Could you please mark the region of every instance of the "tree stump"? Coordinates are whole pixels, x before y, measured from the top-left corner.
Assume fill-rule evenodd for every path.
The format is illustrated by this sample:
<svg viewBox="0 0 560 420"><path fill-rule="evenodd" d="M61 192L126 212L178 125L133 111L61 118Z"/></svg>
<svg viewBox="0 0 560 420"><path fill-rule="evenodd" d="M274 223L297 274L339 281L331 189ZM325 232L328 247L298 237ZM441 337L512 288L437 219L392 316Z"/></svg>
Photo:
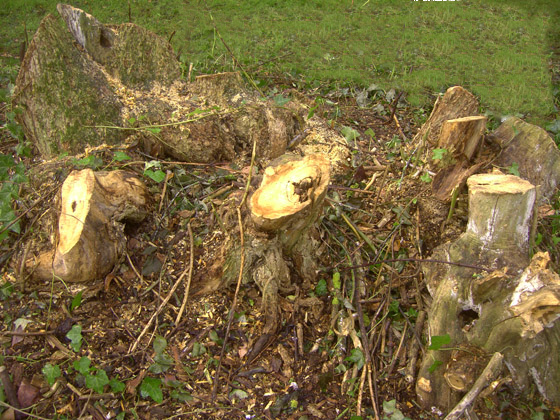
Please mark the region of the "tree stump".
<svg viewBox="0 0 560 420"><path fill-rule="evenodd" d="M433 336L449 336L451 342L444 348L427 350L421 364L416 389L419 399L426 408L436 406L448 412L457 402L463 391L467 390L483 363L475 363L475 359L485 360L486 354L503 353L505 363L519 390L526 391L531 381L545 397L553 401L560 401L560 323L555 322L560 316L560 277L546 268L548 254L536 254L529 265L529 236L536 195L536 188L528 182L510 175L496 174L472 175L467 182L469 189L469 220L467 230L457 241L439 246L434 252L432 259L446 261L457 265L425 263L423 267L428 287L433 299L428 318L428 329L431 341ZM461 349L452 354L451 348Z"/></svg>
<svg viewBox="0 0 560 420"><path fill-rule="evenodd" d="M245 88L239 75L235 73L199 78L193 83L182 80L180 65L167 42L153 33L134 24L104 25L87 13L67 5L59 5L58 9L67 24L50 15L44 18L32 40L21 66L12 103L23 110L18 116L26 135L33 142L44 157L50 158L64 151L74 154L83 152L86 147L103 144L138 143L151 155L166 154L184 161L200 162L235 161L252 151L252 142L257 141L257 153L260 158L273 159L284 153L290 141L304 130L303 107L295 103L280 106L271 100L262 100L258 94Z"/></svg>
<svg viewBox="0 0 560 420"><path fill-rule="evenodd" d="M299 278L300 282L309 287L316 279L316 266L318 243L315 224L322 213L324 199L330 179L330 160L323 154L314 154L302 158L296 155L285 155L272 162L265 170L260 187L252 194L247 207L243 212L244 240L245 246L241 250L238 221L233 213L232 206L227 206L222 219L226 227L228 235L221 252L222 257L218 259L209 272L217 274L219 281L208 285L202 292L209 292L217 288L230 285L238 279L242 252L244 257L243 278L245 282L252 280L257 284L262 294L262 308L265 318L264 333L273 333L279 325L279 313L278 294L293 292L295 288L292 279Z"/></svg>
<svg viewBox="0 0 560 420"><path fill-rule="evenodd" d="M124 222L141 222L147 214L149 199L147 188L138 178L125 171L97 172L87 169L73 172L65 180L60 193L60 216L58 222L58 238L54 252L47 252L39 257L39 264L34 273L39 280L59 278L66 282L89 282L103 277L111 271L122 255L125 245Z"/></svg>
<svg viewBox="0 0 560 420"><path fill-rule="evenodd" d="M489 136L502 150L496 161L497 166L508 167L516 163L521 177L540 187L539 192L540 199L547 200L555 194L560 183L560 152L554 141L545 130L537 126L527 123L516 117L509 117Z"/></svg>
<svg viewBox="0 0 560 420"><path fill-rule="evenodd" d="M472 94L460 86L455 86L448 89L442 98L437 100L431 113L428 119L421 128L414 138L415 143L422 142L425 136L429 145L437 145L440 137L443 124L447 121L450 120L477 115L478 107L478 101Z"/></svg>

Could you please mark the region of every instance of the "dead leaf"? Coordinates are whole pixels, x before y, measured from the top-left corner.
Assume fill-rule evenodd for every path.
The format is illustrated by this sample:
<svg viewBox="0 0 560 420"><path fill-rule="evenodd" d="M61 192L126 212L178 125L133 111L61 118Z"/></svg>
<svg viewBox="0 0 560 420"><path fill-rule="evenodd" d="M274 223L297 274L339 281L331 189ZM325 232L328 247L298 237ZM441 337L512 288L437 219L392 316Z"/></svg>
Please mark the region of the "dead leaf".
<svg viewBox="0 0 560 420"><path fill-rule="evenodd" d="M21 407L24 408L28 407L32 405L37 401L39 394L39 390L36 386L31 385L27 379L24 379L18 388L17 397Z"/></svg>

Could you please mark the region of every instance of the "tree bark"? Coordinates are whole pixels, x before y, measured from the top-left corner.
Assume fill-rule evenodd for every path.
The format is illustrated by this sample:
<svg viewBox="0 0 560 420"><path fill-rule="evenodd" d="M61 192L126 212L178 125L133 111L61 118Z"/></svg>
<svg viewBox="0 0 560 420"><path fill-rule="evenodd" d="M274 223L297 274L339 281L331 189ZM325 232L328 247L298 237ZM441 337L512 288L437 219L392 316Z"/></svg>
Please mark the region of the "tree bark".
<svg viewBox="0 0 560 420"><path fill-rule="evenodd" d="M209 282L201 292L206 293L221 287L233 284L238 278L240 268L241 252L244 256L243 277L246 282L252 280L257 284L262 294L262 303L261 307L265 317L265 333L274 332L279 324L279 312L278 295L293 292L296 287L292 280L297 278L309 287L316 278L316 265L318 244L315 225L322 212L324 199L330 179L330 162L326 155L316 154L302 158L296 155L285 155L275 160L266 168L259 188L253 193L245 210L243 219L245 248L241 249L239 238L239 227L231 205L227 206L221 218L224 222L228 235L224 242L221 255L208 272L217 275L219 281Z"/></svg>
<svg viewBox="0 0 560 420"><path fill-rule="evenodd" d="M431 337L449 335L450 343L444 348L427 350L420 368L416 389L419 399L425 407L438 406L447 412L455 405L478 372L475 359L484 360L484 354L503 352L505 362L519 391L527 391L532 380L544 397L554 401L560 401L560 359L558 349L560 345L560 323L556 322L560 315L560 279L557 274L547 269L548 254L536 254L529 265L529 237L536 196L536 188L518 177L500 174L471 175L467 183L469 187L469 220L466 232L456 241L436 248L432 258L461 265L424 264L423 268L429 290L434 298L428 316L428 330ZM449 348L461 349L454 353ZM433 365L436 360L441 366Z"/></svg>
<svg viewBox="0 0 560 420"><path fill-rule="evenodd" d="M263 100L255 93L245 88L237 73L200 77L192 84L181 79L181 69L168 42L151 32L130 23L114 26L104 25L82 10L60 4L58 8L68 27L63 26L61 20L49 15L41 23L24 58L17 80L13 103L24 111L19 116L26 135L34 142L43 156L50 158L64 151L74 154L83 152L85 147L124 142L139 142L147 153L154 155L166 154L180 160L198 162L234 161L246 156L256 140L258 158L273 159L284 153L290 141L304 130L303 107L295 102L280 106L271 100Z"/></svg>

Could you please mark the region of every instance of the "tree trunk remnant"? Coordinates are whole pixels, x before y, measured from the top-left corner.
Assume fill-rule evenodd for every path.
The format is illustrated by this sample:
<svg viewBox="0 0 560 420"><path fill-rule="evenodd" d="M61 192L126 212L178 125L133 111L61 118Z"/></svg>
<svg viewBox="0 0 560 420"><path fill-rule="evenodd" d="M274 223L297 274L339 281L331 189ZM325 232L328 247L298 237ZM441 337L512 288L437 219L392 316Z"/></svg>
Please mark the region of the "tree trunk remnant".
<svg viewBox="0 0 560 420"><path fill-rule="evenodd" d="M540 199L547 199L552 197L560 184L560 152L554 141L545 130L537 126L527 123L516 117L509 117L493 132L488 137L499 145L502 150L495 164L506 167L516 164L521 177L540 187L539 192Z"/></svg>
<svg viewBox="0 0 560 420"><path fill-rule="evenodd" d="M441 127L441 133L438 142L438 147L447 149L451 153L456 156L462 155L470 162L481 144L481 140L486 128L487 117L483 116L468 116L444 121Z"/></svg>
<svg viewBox="0 0 560 420"><path fill-rule="evenodd" d="M477 115L478 106L478 102L472 94L460 86L455 86L448 89L442 98L438 98L428 119L421 128L414 138L415 143L422 142L425 136L428 144L433 145L437 145L440 137L443 124L447 121L450 120Z"/></svg>
<svg viewBox="0 0 560 420"><path fill-rule="evenodd" d="M239 228L230 206L222 218L228 229L228 237L224 243L221 256L210 271L218 274L219 281L208 285L203 292L208 292L220 287L227 286L235 282L239 276L241 253L243 252L245 264L243 270L244 281L254 280L262 294L262 308L265 318L265 333L273 333L279 324L278 317L279 313L278 294L293 292L295 287L291 280L296 276L308 287L316 278L316 263L318 244L315 225L322 212L324 199L330 179L330 162L326 155L314 154L302 158L296 155L284 155L272 162L265 170L260 187L251 196L243 217L245 247L241 249L239 238Z"/></svg>
<svg viewBox="0 0 560 420"><path fill-rule="evenodd" d="M126 239L124 235L124 222L140 222L146 217L149 200L147 188L137 177L125 171L95 172L89 169L72 172L65 181L60 191L60 215L58 223L58 239L55 250L39 256L39 265L35 270L34 275L41 280L50 279L54 276L66 282L88 282L103 277L111 271L122 255Z"/></svg>
<svg viewBox="0 0 560 420"><path fill-rule="evenodd" d="M529 236L536 196L536 188L528 182L514 176L495 173L470 176L467 182L469 189L469 220L466 232L454 242L441 245L434 252L432 259L447 261L456 265L436 264L424 264L423 269L428 287L433 299L428 318L428 329L431 343L434 336L449 336L450 342L445 348L428 349L421 363L416 389L419 399L425 407L436 406L448 412L458 401L462 392L468 390L487 356L500 351L504 356L504 361L519 390L526 391L532 380L544 397L556 402L560 400L560 323L555 322L560 316L560 279L557 274L547 269L548 254L536 254L529 264ZM460 349L452 352L450 348Z"/></svg>
<svg viewBox="0 0 560 420"><path fill-rule="evenodd" d="M13 103L23 109L19 117L26 134L36 145L42 155L49 158L65 151L74 154L83 152L85 147L126 142L131 144L140 143L145 152L156 156L163 153L184 161L200 162L233 161L246 156L256 140L258 158L273 159L284 153L290 141L304 130L304 107L294 101L280 106L271 100L262 100L258 94L245 88L239 75L235 73L199 77L192 84L181 79L181 68L168 42L135 24L104 25L87 13L67 5L59 5L58 9L67 24L66 29L60 20L50 15L43 19L24 58L17 80Z"/></svg>

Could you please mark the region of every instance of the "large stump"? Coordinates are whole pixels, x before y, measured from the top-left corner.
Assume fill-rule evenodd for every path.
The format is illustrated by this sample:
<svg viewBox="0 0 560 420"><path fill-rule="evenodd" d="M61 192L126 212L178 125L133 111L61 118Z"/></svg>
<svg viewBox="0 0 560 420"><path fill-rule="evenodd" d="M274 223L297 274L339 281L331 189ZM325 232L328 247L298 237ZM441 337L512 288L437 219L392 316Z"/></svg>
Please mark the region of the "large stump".
<svg viewBox="0 0 560 420"><path fill-rule="evenodd" d="M469 220L467 231L455 242L442 245L434 251L433 258L461 265L427 264L423 267L433 301L429 314L428 328L430 339L435 336L449 336L451 342L442 348L426 351L418 376L417 394L424 407L436 406L446 411L453 407L463 393L468 391L491 355L497 352L504 354L504 361L519 390L526 391L532 381L544 397L556 402L560 401L560 323L555 322L560 315L560 277L546 268L548 254L536 254L529 265L529 235L536 195L536 188L528 182L510 175L486 174L471 176L468 181L469 191Z"/></svg>
<svg viewBox="0 0 560 420"><path fill-rule="evenodd" d="M497 166L508 167L516 163L521 177L540 187L539 196L544 200L551 198L557 191L560 181L560 152L554 141L545 130L515 117L509 117L488 137L499 145L502 150L496 161Z"/></svg>
<svg viewBox="0 0 560 420"><path fill-rule="evenodd" d="M149 199L147 188L137 177L125 171L97 172L87 169L73 172L65 180L60 193L60 213L55 250L42 255L34 274L40 279L59 278L66 282L86 282L101 278L110 272L123 254L125 243L124 222L140 222L147 215Z"/></svg>
<svg viewBox="0 0 560 420"><path fill-rule="evenodd" d="M303 108L294 103L280 106L271 100L261 100L260 95L245 88L239 75L235 73L198 78L193 84L181 79L181 68L169 44L153 33L134 24L104 25L92 16L71 6L59 5L58 9L64 20L50 15L44 18L32 40L21 66L17 80L13 103L23 110L19 117L26 136L34 142L43 156L51 157L65 151L73 154L82 152L87 146L118 143L124 141L139 142L149 154L166 153L180 160L199 162L233 161L252 149L253 141L257 142L258 157L275 158L284 153L290 141L304 129Z"/></svg>

